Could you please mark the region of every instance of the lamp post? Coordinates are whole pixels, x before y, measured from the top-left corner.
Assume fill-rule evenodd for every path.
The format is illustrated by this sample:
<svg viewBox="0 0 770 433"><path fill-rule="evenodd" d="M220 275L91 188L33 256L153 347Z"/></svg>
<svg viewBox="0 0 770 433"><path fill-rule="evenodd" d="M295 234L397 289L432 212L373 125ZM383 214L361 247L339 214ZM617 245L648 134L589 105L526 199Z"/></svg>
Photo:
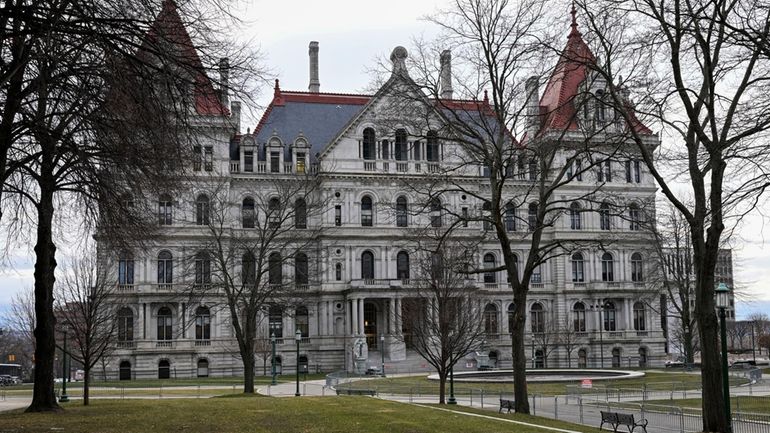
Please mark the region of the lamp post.
<svg viewBox="0 0 770 433"><path fill-rule="evenodd" d="M591 305L591 309L596 310L596 314L599 320L597 324L599 328L599 362L602 368L604 368L604 334L601 329L604 328L604 324L602 322L602 311L604 308L604 304L597 304L595 305Z"/></svg>
<svg viewBox="0 0 770 433"><path fill-rule="evenodd" d="M725 412L727 423L727 433L732 433L732 427L730 403L728 368L726 332L726 309L729 304L729 289L725 283L720 283L715 290L716 298L716 304L719 310L719 314L721 334L722 364L723 395L725 407Z"/></svg>
<svg viewBox="0 0 770 433"><path fill-rule="evenodd" d="M59 400L61 402L69 402L69 400L66 389L67 383L67 374L66 374L68 366L67 363L67 334L66 329L63 333L64 337L63 343L63 347L62 372L62 393Z"/></svg>
<svg viewBox="0 0 770 433"><path fill-rule="evenodd" d="M274 332L272 332L270 338L272 354L271 365L271 372L272 376L271 385L277 385L276 378L276 338Z"/></svg>
<svg viewBox="0 0 770 433"><path fill-rule="evenodd" d="M381 355L381 376L385 378L385 373L384 352L384 345L385 339L384 335L381 335L380 339L381 345L380 349Z"/></svg>
<svg viewBox="0 0 770 433"><path fill-rule="evenodd" d="M454 395L453 376L453 364L450 368L450 395L448 401L447 399L447 404L451 405L455 405L458 403L457 402Z"/></svg>
<svg viewBox="0 0 770 433"><path fill-rule="evenodd" d="M296 348L296 389L295 396L298 397L301 395L299 389L299 371L300 373L299 354L300 344L302 337L301 331L297 330L295 334Z"/></svg>

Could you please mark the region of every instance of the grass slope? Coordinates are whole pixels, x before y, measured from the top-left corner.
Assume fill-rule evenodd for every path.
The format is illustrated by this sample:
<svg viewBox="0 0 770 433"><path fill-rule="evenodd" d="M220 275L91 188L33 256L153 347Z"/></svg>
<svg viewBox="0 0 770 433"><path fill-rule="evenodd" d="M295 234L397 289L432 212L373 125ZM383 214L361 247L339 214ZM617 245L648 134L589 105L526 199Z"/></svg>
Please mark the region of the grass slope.
<svg viewBox="0 0 770 433"><path fill-rule="evenodd" d="M226 432L230 433L249 432L314 433L319 432L419 433L461 431L465 433L487 433L516 431L516 433L550 433L550 430L510 424L494 420L473 417L404 404L363 397L289 398L272 398L247 397L197 400L97 400L89 407L68 404L64 412L56 414L25 414L18 411L0 414L0 432L83 432L116 433L181 431L193 433ZM559 422L560 427L587 433L596 430ZM551 425L553 421L527 416L523 421Z"/></svg>

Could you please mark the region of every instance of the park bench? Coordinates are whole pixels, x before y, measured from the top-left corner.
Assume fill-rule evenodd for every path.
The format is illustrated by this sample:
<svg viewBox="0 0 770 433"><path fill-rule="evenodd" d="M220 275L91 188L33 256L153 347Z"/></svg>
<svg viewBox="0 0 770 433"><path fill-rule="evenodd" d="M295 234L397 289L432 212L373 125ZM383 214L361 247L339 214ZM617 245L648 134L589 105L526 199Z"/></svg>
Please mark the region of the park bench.
<svg viewBox="0 0 770 433"><path fill-rule="evenodd" d="M362 395L375 396L377 391L369 389L336 389L336 395Z"/></svg>
<svg viewBox="0 0 770 433"><path fill-rule="evenodd" d="M503 399L501 397L500 402L500 406L499 413L501 413L503 409L507 409L507 412L510 413L513 409L515 412L514 401L515 400Z"/></svg>
<svg viewBox="0 0 770 433"><path fill-rule="evenodd" d="M600 429L602 429L604 423L608 423L613 427L613 431L617 433L617 428L622 425L628 428L629 433L632 433L636 427L640 427L647 433L646 427L648 423L646 419L636 422L633 414L618 413L618 412L601 411L601 420Z"/></svg>

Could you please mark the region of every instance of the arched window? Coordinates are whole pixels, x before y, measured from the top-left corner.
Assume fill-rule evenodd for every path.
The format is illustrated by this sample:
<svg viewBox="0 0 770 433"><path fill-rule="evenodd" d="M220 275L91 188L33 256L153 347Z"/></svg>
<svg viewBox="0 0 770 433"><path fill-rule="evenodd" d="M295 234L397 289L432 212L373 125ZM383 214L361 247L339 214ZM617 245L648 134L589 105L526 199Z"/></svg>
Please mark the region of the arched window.
<svg viewBox="0 0 770 433"><path fill-rule="evenodd" d="M637 231L641 229L642 220L641 215L641 211L636 204L631 204L629 207L629 218L630 230Z"/></svg>
<svg viewBox="0 0 770 433"><path fill-rule="evenodd" d="M573 202L570 206L570 228L573 230L582 230L582 215L581 211L580 206L577 202Z"/></svg>
<svg viewBox="0 0 770 433"><path fill-rule="evenodd" d="M584 258L581 252L577 252L572 255L571 259L572 265L572 281L581 283L585 281L584 264Z"/></svg>
<svg viewBox="0 0 770 433"><path fill-rule="evenodd" d="M119 255L118 262L118 285L133 285L134 281L134 260L133 256L130 252L124 251Z"/></svg>
<svg viewBox="0 0 770 433"><path fill-rule="evenodd" d="M268 312L268 324L271 338L273 335L277 338L282 338L283 316L283 311L281 307L274 305L270 305Z"/></svg>
<svg viewBox="0 0 770 433"><path fill-rule="evenodd" d="M606 251L601 257L602 277L602 281L607 282L614 282L614 260L612 254Z"/></svg>
<svg viewBox="0 0 770 433"><path fill-rule="evenodd" d="M209 307L201 306L196 309L195 316L195 335L196 340L210 340L211 336L211 323L210 312Z"/></svg>
<svg viewBox="0 0 770 433"><path fill-rule="evenodd" d="M281 222L281 205L280 200L276 197L272 197L268 202L268 210L267 217L268 223L270 228L276 228L280 226Z"/></svg>
<svg viewBox="0 0 770 433"><path fill-rule="evenodd" d="M643 368L647 367L647 360L648 356L647 353L647 349L643 347L639 347L639 367Z"/></svg>
<svg viewBox="0 0 770 433"><path fill-rule="evenodd" d="M579 349L578 354L578 368L587 368L587 351L584 349Z"/></svg>
<svg viewBox="0 0 770 433"><path fill-rule="evenodd" d="M197 197L196 202L196 225L208 225L210 220L209 216L209 212L210 200L205 194L202 194Z"/></svg>
<svg viewBox="0 0 770 433"><path fill-rule="evenodd" d="M426 154L428 162L436 162L440 160L439 149L438 134L434 131L429 131L427 134L427 139Z"/></svg>
<svg viewBox="0 0 770 433"><path fill-rule="evenodd" d="M299 229L303 229L307 228L307 209L306 200L300 198L295 201L294 212L295 228Z"/></svg>
<svg viewBox="0 0 770 433"><path fill-rule="evenodd" d="M117 316L118 321L117 328L117 334L118 342L129 342L133 341L134 332L133 331L133 313L131 309L126 307L119 309Z"/></svg>
<svg viewBox="0 0 770 433"><path fill-rule="evenodd" d="M370 251L364 251L361 255L361 279L374 279L374 254Z"/></svg>
<svg viewBox="0 0 770 433"><path fill-rule="evenodd" d="M616 308L614 302L606 302L603 308L604 312L604 331L616 331L617 326L616 319Z"/></svg>
<svg viewBox="0 0 770 433"><path fill-rule="evenodd" d="M209 375L209 363L207 359L203 358L202 358L198 360L197 365L197 377L208 377Z"/></svg>
<svg viewBox="0 0 770 433"><path fill-rule="evenodd" d="M198 252L195 257L195 284L200 285L211 284L211 263L209 254L206 252Z"/></svg>
<svg viewBox="0 0 770 433"><path fill-rule="evenodd" d="M365 128L363 132L363 158L366 160L374 160L376 156L376 151L375 147L376 143L376 139L375 132L373 128Z"/></svg>
<svg viewBox="0 0 770 433"><path fill-rule="evenodd" d="M410 278L410 269L409 254L405 251L400 251L397 255L397 278L403 280Z"/></svg>
<svg viewBox="0 0 770 433"><path fill-rule="evenodd" d="M245 252L242 257L242 281L245 286L251 286L255 284L256 278L256 260L251 252Z"/></svg>
<svg viewBox="0 0 770 433"><path fill-rule="evenodd" d="M172 256L170 252L165 250L158 253L157 266L157 281L159 285L166 284L172 284L173 280L173 261Z"/></svg>
<svg viewBox="0 0 770 433"><path fill-rule="evenodd" d="M242 228L255 228L255 204L252 198L247 197L243 200L242 207Z"/></svg>
<svg viewBox="0 0 770 433"><path fill-rule="evenodd" d="M491 202L485 200L482 206L483 213L482 218L483 216L483 228L486 232L492 229L492 209Z"/></svg>
<svg viewBox="0 0 770 433"><path fill-rule="evenodd" d="M644 302L635 302L633 306L633 322L634 330L639 331L646 331L646 310Z"/></svg>
<svg viewBox="0 0 770 433"><path fill-rule="evenodd" d="M371 227L373 224L373 205L372 198L367 195L362 197L361 202L361 225L367 227Z"/></svg>
<svg viewBox="0 0 770 433"><path fill-rule="evenodd" d="M492 269L496 267L496 260L495 256L491 253L486 253L483 258L483 265L485 269ZM489 271L484 273L484 283L496 283L497 281L496 271Z"/></svg>
<svg viewBox="0 0 770 433"><path fill-rule="evenodd" d="M406 197L402 196L399 196L396 201L396 223L397 227L407 227L408 225L407 214L408 216L408 203Z"/></svg>
<svg viewBox="0 0 770 433"><path fill-rule="evenodd" d="M128 361L122 361L119 366L119 380L131 380L132 373L131 372L131 363Z"/></svg>
<svg viewBox="0 0 770 433"><path fill-rule="evenodd" d="M308 258L306 254L300 252L296 255L295 260L295 284L298 286L306 286L309 280L308 263Z"/></svg>
<svg viewBox="0 0 770 433"><path fill-rule="evenodd" d="M280 253L274 252L269 255L268 262L268 276L269 284L274 285L281 285L283 280L282 271L282 259Z"/></svg>
<svg viewBox="0 0 770 433"><path fill-rule="evenodd" d="M408 147L406 130L402 129L398 129L395 133L395 159L398 161L406 161L408 158L409 151Z"/></svg>
<svg viewBox="0 0 770 433"><path fill-rule="evenodd" d="M170 364L168 360L160 360L158 364L158 379L169 379L170 377Z"/></svg>
<svg viewBox="0 0 770 433"><path fill-rule="evenodd" d="M516 232L516 208L514 204L509 202L506 206L505 221L506 231L511 232Z"/></svg>
<svg viewBox="0 0 770 433"><path fill-rule="evenodd" d="M619 368L621 365L621 349L619 348L613 348L612 351L612 367L615 368Z"/></svg>
<svg viewBox="0 0 770 433"><path fill-rule="evenodd" d="M436 197L432 198L430 203L431 219L431 227L442 227L442 203L440 199Z"/></svg>
<svg viewBox="0 0 770 433"><path fill-rule="evenodd" d="M167 194L163 194L159 196L158 205L158 217L160 225L172 225L172 208L173 204L171 196Z"/></svg>
<svg viewBox="0 0 770 433"><path fill-rule="evenodd" d="M158 310L157 317L157 340L172 340L173 337L172 316L171 310L167 307L162 307Z"/></svg>
<svg viewBox="0 0 770 433"><path fill-rule="evenodd" d="M529 231L533 231L537 228L538 212L538 203L534 202L529 204L528 211L528 227Z"/></svg>
<svg viewBox="0 0 770 433"><path fill-rule="evenodd" d="M308 338L309 334L309 317L308 310L305 306L301 306L296 309L295 316L295 329L300 331L302 338Z"/></svg>
<svg viewBox="0 0 770 433"><path fill-rule="evenodd" d="M586 309L585 304L581 302L576 302L573 307L573 330L576 332L586 332Z"/></svg>
<svg viewBox="0 0 770 433"><path fill-rule="evenodd" d="M631 255L631 274L633 282L643 282L644 280L642 254L636 252Z"/></svg>
<svg viewBox="0 0 770 433"><path fill-rule="evenodd" d="M507 311L508 327L509 333L512 333L514 328L515 309L515 305L516 304L512 303L508 305Z"/></svg>
<svg viewBox="0 0 770 433"><path fill-rule="evenodd" d="M484 313L484 329L486 334L489 335L498 334L498 312L497 308L494 304L490 303L485 306Z"/></svg>
<svg viewBox="0 0 770 433"><path fill-rule="evenodd" d="M335 280L337 281L341 281L342 279L342 264L340 263L336 263L335 268Z"/></svg>
<svg viewBox="0 0 770 433"><path fill-rule="evenodd" d="M599 209L600 225L600 230L611 230L611 224L610 205L606 202L602 202Z"/></svg>
<svg viewBox="0 0 770 433"><path fill-rule="evenodd" d="M534 303L530 309L531 331L534 333L541 333L545 332L545 312L542 304L538 303Z"/></svg>

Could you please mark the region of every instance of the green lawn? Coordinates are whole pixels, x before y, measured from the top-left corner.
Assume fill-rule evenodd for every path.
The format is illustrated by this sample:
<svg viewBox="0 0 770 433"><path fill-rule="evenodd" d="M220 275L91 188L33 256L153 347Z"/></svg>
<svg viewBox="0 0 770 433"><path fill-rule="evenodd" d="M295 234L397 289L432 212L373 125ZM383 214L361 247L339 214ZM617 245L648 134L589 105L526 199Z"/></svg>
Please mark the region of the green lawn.
<svg viewBox="0 0 770 433"><path fill-rule="evenodd" d="M552 433L548 430L507 423L495 420L450 413L433 409L363 397L275 398L248 397L192 400L97 400L89 407L69 403L64 412L53 414L25 414L19 411L0 414L0 431L47 432L51 431L117 433L166 431L205 432L280 432L284 433L359 432L384 433L416 433L460 431L470 433L516 432L521 433ZM546 425L555 425L553 421L532 417L512 415L507 418ZM558 423L560 427L587 433L596 432L594 428ZM480 412L492 416L495 412Z"/></svg>
<svg viewBox="0 0 770 433"><path fill-rule="evenodd" d="M766 396L731 396L731 406L734 411L757 413L770 414L770 397ZM702 407L701 399L681 399L679 400L653 400L647 401L647 404L657 404L669 406L676 406L688 408L698 408Z"/></svg>
<svg viewBox="0 0 770 433"><path fill-rule="evenodd" d="M631 389L641 389L646 385L649 390L668 390L699 389L701 381L700 376L696 374L677 372L661 372L646 372L645 376L641 378L594 381L594 389L614 388ZM414 376L413 377L383 378L357 381L344 385L357 389L374 389L379 392L400 394L433 395L438 393L438 381L428 380L426 376ZM513 392L512 383L464 382L455 382L455 393L462 395L474 394L482 392L496 394ZM541 382L528 384L529 393L549 396L566 394L566 385L579 385L578 381L573 382ZM735 384L746 383L745 379L732 377L731 382Z"/></svg>

